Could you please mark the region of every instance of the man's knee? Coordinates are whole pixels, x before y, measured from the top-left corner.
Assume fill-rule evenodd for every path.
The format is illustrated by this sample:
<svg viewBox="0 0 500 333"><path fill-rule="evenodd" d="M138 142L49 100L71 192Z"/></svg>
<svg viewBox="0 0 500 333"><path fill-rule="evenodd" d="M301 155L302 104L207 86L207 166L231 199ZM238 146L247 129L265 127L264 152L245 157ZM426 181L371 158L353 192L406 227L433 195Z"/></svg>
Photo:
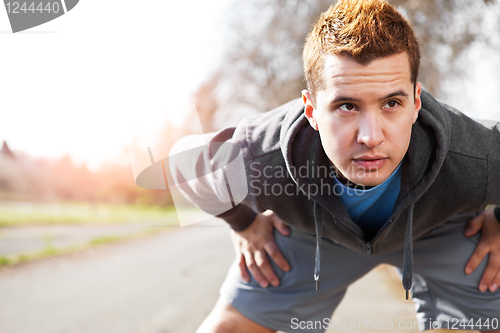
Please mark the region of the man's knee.
<svg viewBox="0 0 500 333"><path fill-rule="evenodd" d="M219 300L212 311L195 333L229 333L236 332L247 333L245 332L254 333L272 333L276 331L264 327L252 321L244 316L227 302L223 298L219 297Z"/></svg>

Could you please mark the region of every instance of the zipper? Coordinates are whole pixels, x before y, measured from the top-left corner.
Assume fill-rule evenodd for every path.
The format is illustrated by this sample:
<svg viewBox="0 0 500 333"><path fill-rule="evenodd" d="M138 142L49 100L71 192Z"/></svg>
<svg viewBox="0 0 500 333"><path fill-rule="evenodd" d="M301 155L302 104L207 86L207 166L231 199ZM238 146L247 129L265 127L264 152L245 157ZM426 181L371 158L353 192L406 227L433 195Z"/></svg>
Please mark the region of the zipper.
<svg viewBox="0 0 500 333"><path fill-rule="evenodd" d="M372 251L372 244L378 239L382 237L389 225L393 223L400 215L403 210L401 207L395 214L393 213L383 226L382 226L374 237L371 241L366 243L365 245L366 245L367 254L370 255Z"/></svg>
<svg viewBox="0 0 500 333"><path fill-rule="evenodd" d="M362 235L359 232L359 231L343 223L336 218L334 218L334 224L341 228L343 230L355 236L360 239L362 239Z"/></svg>
<svg viewBox="0 0 500 333"><path fill-rule="evenodd" d="M338 226L341 229L348 232L353 234L356 235L357 233L356 231L350 228L349 228L338 221L337 218L334 218L334 224ZM370 257L372 250L372 246L371 242L364 243L364 242L358 234L357 238L361 241L360 242L365 245L368 257L369 255Z"/></svg>

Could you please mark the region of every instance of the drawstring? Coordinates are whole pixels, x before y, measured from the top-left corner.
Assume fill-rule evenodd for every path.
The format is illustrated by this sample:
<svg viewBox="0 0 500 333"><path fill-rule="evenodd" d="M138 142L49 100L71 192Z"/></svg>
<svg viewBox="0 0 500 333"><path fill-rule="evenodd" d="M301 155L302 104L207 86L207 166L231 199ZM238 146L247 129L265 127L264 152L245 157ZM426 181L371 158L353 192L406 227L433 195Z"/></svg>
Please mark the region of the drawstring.
<svg viewBox="0 0 500 333"><path fill-rule="evenodd" d="M408 214L406 230L404 247L403 260L403 265L402 280L403 286L406 291L406 299L409 300L409 292L412 287L413 259L413 248L412 233L413 215L414 205L411 205Z"/></svg>
<svg viewBox="0 0 500 333"><path fill-rule="evenodd" d="M322 230L323 226L322 217L322 209L320 205L314 202L314 216L316 235L316 247L315 262L314 279L316 283L316 290L319 290L319 283L321 272L321 248Z"/></svg>

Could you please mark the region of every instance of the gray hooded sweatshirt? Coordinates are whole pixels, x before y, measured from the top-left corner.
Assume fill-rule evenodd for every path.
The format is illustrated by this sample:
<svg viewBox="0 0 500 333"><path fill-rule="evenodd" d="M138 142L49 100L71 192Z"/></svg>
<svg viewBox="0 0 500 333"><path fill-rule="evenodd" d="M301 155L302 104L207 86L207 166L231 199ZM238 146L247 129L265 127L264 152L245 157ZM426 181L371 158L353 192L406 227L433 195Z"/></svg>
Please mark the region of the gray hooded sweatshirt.
<svg viewBox="0 0 500 333"><path fill-rule="evenodd" d="M322 147L318 132L312 129L304 115L304 107L300 98L271 111L244 119L236 128L227 128L210 136L208 149L192 150L192 158L170 156L171 171L175 182L184 185L183 191L187 198L209 213L215 201L226 201L231 204L225 212L214 214L224 219L236 230L243 230L251 224L257 213L270 209L287 224L307 233L316 234L317 242L315 278L318 286L321 264L321 238L325 237L353 251L369 255L376 255L404 249L403 284L407 291L411 288L412 270L412 242L424 236L434 228L453 218L470 219L473 212L484 209L487 204L500 204L500 124L496 122L479 122L438 101L425 90L421 94L422 106L417 120L412 128L410 144L402 164L401 189L391 216L372 239L367 239L360 227L353 222L337 194L332 190L333 182L329 169L329 161ZM200 185L188 180L198 179L211 171L219 170L237 160L238 155L242 161L228 174ZM249 188L244 197L238 198L235 180L242 188ZM220 194L222 188L228 191L229 196Z"/></svg>

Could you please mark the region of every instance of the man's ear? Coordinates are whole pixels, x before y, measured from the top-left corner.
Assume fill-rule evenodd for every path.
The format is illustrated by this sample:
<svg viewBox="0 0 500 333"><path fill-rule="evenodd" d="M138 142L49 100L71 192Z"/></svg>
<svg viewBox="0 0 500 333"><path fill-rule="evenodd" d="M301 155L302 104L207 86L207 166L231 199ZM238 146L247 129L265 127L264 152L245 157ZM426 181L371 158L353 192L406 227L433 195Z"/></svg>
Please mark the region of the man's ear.
<svg viewBox="0 0 500 333"><path fill-rule="evenodd" d="M309 91L303 89L302 93L302 97L304 105L304 113L310 124L313 129L318 130L317 121L316 123L315 114L315 109L313 105L312 98L312 97Z"/></svg>
<svg viewBox="0 0 500 333"><path fill-rule="evenodd" d="M420 110L422 105L421 98L421 84L420 82L416 82L414 96L415 96L414 103L414 107L413 124L417 120L419 111Z"/></svg>

